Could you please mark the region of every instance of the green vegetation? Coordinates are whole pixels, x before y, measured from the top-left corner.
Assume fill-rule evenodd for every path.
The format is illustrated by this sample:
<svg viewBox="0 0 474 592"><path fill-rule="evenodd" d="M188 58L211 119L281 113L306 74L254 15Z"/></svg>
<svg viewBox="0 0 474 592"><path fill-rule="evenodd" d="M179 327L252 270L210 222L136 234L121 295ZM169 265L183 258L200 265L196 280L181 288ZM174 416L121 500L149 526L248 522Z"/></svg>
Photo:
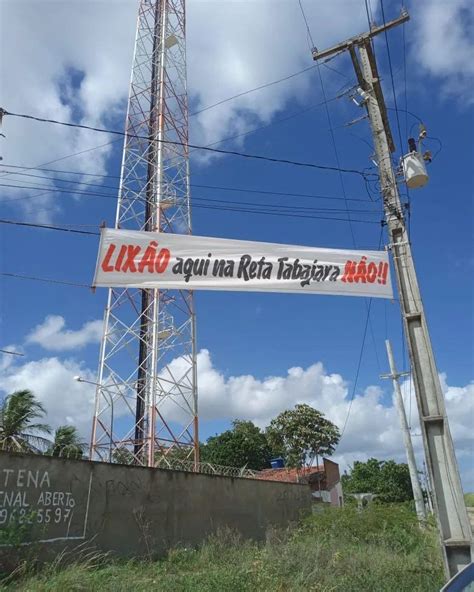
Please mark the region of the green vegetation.
<svg viewBox="0 0 474 592"><path fill-rule="evenodd" d="M272 457L272 452L265 435L261 430L250 421L234 420L232 429L226 431L218 435L208 438L207 443L200 446L200 458L202 462L209 462L214 464L237 467L241 467L245 466L250 469L259 470L270 467L270 460Z"/></svg>
<svg viewBox="0 0 474 592"><path fill-rule="evenodd" d="M31 390L25 389L13 392L0 403L0 450L34 454L40 454L77 459L82 459L86 445L81 440L76 427L69 425L59 426L55 432L53 441L46 437L51 433L50 425L35 421L45 416L46 412L44 407Z"/></svg>
<svg viewBox="0 0 474 592"><path fill-rule="evenodd" d="M0 449L13 452L40 452L41 448L48 444L48 440L40 434L50 434L50 429L48 425L34 422L45 415L45 410L42 404L36 400L35 395L29 390L24 389L14 392L6 397L0 405Z"/></svg>
<svg viewBox="0 0 474 592"><path fill-rule="evenodd" d="M297 404L293 410L288 410L281 413L272 421L267 429L267 437L273 449L281 449L285 458L287 466L299 468L314 465L314 461L318 462L318 457L331 455L334 451L340 437L339 429L321 413L307 404Z"/></svg>
<svg viewBox="0 0 474 592"><path fill-rule="evenodd" d="M401 463L399 464L392 460L382 461L372 458L365 462L356 461L349 474L344 474L341 479L343 488L345 494L352 493L370 493L377 494L376 502L406 502L412 500L413 496L408 466L409 465Z"/></svg>
<svg viewBox="0 0 474 592"><path fill-rule="evenodd" d="M6 524L3 524L0 530L0 545L6 545L16 547L20 546L25 540L27 540L32 530L34 522L36 518L36 511L30 511L21 516L17 516ZM0 579L1 577L1 571L0 573Z"/></svg>
<svg viewBox="0 0 474 592"><path fill-rule="evenodd" d="M468 507L474 507L474 493L465 493L464 495L465 505Z"/></svg>
<svg viewBox="0 0 474 592"><path fill-rule="evenodd" d="M222 532L211 538L198 549L179 548L171 551L166 558L156 561L113 561L109 558L95 555L64 568L60 561L36 574L25 574L5 583L1 590L45 592L96 592L143 592L151 590L159 592L354 592L373 590L379 592L432 592L439 589L443 583L442 565L435 534L430 527L424 531L418 527L415 515L404 505L373 505L359 514L354 508L330 509L311 517L293 530L270 533L265 544L242 541L232 532Z"/></svg>
<svg viewBox="0 0 474 592"><path fill-rule="evenodd" d="M47 451L48 455L60 457L66 457L72 459L82 459L86 445L80 438L76 427L69 425L63 425L65 426L60 426L56 429L53 442Z"/></svg>
<svg viewBox="0 0 474 592"><path fill-rule="evenodd" d="M232 424L232 428L209 438L206 443L200 444L200 460L212 464L260 470L270 467L270 459L276 456L283 456L287 466L298 467L305 465L311 466L319 456L332 454L339 439L339 429L324 417L320 412L307 405L296 405L295 409L285 411L273 420L266 430L262 430L250 421L235 419ZM81 439L77 429L71 425L60 426L56 429L53 440L47 437L52 431L49 425L35 421L45 416L46 410L31 390L25 389L14 392L6 397L0 404L0 450L46 455L74 459L82 459L87 446ZM136 459L132 451L125 447L113 450L112 461L121 464L136 464ZM165 451L168 459L189 460L189 449L184 450L176 449ZM156 461L161 461L158 453Z"/></svg>
<svg viewBox="0 0 474 592"><path fill-rule="evenodd" d="M313 465L321 456L332 454L339 439L339 430L317 410L305 404L298 404L294 409L285 411L276 416L264 432L250 421L234 420L232 428L218 435L209 438L205 444L201 444L200 451L201 461L215 464L259 470L270 467L270 458L277 456L284 457L286 466L299 468Z"/></svg>

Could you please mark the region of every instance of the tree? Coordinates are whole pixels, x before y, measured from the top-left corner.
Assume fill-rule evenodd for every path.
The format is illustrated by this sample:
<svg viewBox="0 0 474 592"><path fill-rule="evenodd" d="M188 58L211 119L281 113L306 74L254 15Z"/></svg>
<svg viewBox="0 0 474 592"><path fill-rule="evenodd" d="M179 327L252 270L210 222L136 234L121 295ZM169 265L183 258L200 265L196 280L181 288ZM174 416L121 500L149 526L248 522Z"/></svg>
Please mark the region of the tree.
<svg viewBox="0 0 474 592"><path fill-rule="evenodd" d="M250 421L233 420L233 428L215 436L210 437L205 444L201 445L200 452L200 458L201 462L208 462L221 465L236 467L244 467L255 470L261 470L270 466L269 460L272 456L272 452L264 432Z"/></svg>
<svg viewBox="0 0 474 592"><path fill-rule="evenodd" d="M334 451L340 437L339 429L318 411L307 404L297 404L293 410L286 410L273 419L267 429L267 437L270 444L274 449L282 450L287 466L299 468L313 465L315 460L318 461L318 457L331 455Z"/></svg>
<svg viewBox="0 0 474 592"><path fill-rule="evenodd" d="M381 502L401 502L413 500L413 495L408 465L403 463L398 464L393 460L381 461L371 457L367 462L356 461L349 474L344 474L341 479L344 493L370 493L377 494L377 500Z"/></svg>
<svg viewBox="0 0 474 592"><path fill-rule="evenodd" d="M45 415L45 409L30 390L25 389L14 392L6 397L0 405L0 449L8 451L38 453L47 446L50 442L40 434L49 434L51 430L47 424L34 422Z"/></svg>
<svg viewBox="0 0 474 592"><path fill-rule="evenodd" d="M132 452L124 446L118 447L113 450L112 457L112 462L119 464L131 465L136 463L136 460Z"/></svg>
<svg viewBox="0 0 474 592"><path fill-rule="evenodd" d="M82 459L86 445L80 438L76 427L69 425L58 426L55 432L54 441L48 449L47 454L58 457L65 457L71 459Z"/></svg>

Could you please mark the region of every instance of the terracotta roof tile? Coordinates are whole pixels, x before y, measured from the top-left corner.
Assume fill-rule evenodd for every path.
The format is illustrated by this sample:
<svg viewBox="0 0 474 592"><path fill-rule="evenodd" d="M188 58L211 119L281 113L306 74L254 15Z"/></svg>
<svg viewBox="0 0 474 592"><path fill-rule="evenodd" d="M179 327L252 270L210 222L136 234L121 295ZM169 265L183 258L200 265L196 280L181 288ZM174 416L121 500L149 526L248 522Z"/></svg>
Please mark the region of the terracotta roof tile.
<svg viewBox="0 0 474 592"><path fill-rule="evenodd" d="M265 480L295 483L303 481L312 474L324 472L324 466L315 466L313 467L306 467L297 471L298 469L290 468L265 469L257 474L256 478Z"/></svg>

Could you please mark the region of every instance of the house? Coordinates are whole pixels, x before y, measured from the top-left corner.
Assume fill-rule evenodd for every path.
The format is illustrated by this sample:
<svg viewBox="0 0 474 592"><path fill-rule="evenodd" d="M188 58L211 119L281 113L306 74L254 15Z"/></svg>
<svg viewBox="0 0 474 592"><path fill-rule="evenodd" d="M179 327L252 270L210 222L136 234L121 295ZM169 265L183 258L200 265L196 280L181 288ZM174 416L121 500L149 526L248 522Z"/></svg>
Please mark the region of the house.
<svg viewBox="0 0 474 592"><path fill-rule="evenodd" d="M339 465L331 460L324 458L323 465L308 467L298 469L282 467L278 468L265 469L255 474L255 478L273 481L277 481L293 483L307 483L311 490L313 498L316 503L327 503L338 508L343 506L343 497L342 486L340 480Z"/></svg>

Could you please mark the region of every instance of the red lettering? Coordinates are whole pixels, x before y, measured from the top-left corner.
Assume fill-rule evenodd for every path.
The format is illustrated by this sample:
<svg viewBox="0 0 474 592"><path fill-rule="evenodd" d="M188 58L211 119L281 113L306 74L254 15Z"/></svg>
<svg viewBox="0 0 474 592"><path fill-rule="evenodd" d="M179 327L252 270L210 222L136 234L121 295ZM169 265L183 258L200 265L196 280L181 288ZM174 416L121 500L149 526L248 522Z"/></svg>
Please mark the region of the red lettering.
<svg viewBox="0 0 474 592"><path fill-rule="evenodd" d="M127 258L123 266L121 271L124 272L131 271L129 272L135 273L137 270L135 263L135 257L137 257L141 250L140 246L127 245Z"/></svg>
<svg viewBox="0 0 474 592"><path fill-rule="evenodd" d="M114 267L111 265L109 265L111 259L116 247L114 243L110 244L105 256L102 262L101 267L104 272L109 272L113 271Z"/></svg>
<svg viewBox="0 0 474 592"><path fill-rule="evenodd" d="M377 277L377 265L373 262L371 262L367 267L367 271L366 278L369 283L374 283Z"/></svg>
<svg viewBox="0 0 474 592"><path fill-rule="evenodd" d="M170 251L167 249L161 249L156 257L155 262L155 269L157 273L163 273L166 269L168 265L170 258Z"/></svg>
<svg viewBox="0 0 474 592"><path fill-rule="evenodd" d="M354 280L354 274L355 276L357 270L356 263L355 261L348 260L345 265L344 273L342 279L341 277L341 281L346 282L353 282Z"/></svg>
<svg viewBox="0 0 474 592"><path fill-rule="evenodd" d="M148 267L148 271L152 274L154 270L153 265L155 260L156 252L156 248L159 244L155 241L151 241L144 254L139 264L138 268L138 272L143 273L145 267Z"/></svg>
<svg viewBox="0 0 474 592"><path fill-rule="evenodd" d="M366 283L366 276L367 270L366 263L367 257L363 255L360 261L357 266L357 271L354 277L354 282L359 282Z"/></svg>
<svg viewBox="0 0 474 592"><path fill-rule="evenodd" d="M125 255L127 251L127 247L126 245L122 245L119 252L115 265L115 271L120 271L121 266Z"/></svg>
<svg viewBox="0 0 474 592"><path fill-rule="evenodd" d="M385 285L387 281L388 271L388 267L389 269L388 263L379 263L378 276L379 276L378 281L379 284L381 284Z"/></svg>

